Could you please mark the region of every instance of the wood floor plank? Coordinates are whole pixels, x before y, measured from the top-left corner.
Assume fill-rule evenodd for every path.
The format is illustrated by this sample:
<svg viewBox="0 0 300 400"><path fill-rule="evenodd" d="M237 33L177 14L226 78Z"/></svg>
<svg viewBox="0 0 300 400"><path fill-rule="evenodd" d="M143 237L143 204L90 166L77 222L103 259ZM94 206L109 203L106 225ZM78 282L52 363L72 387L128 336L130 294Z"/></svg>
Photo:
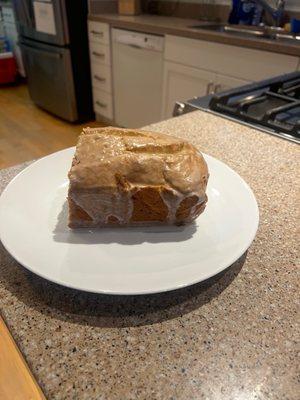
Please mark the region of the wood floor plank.
<svg viewBox="0 0 300 400"><path fill-rule="evenodd" d="M17 86L5 87L0 87L0 168L5 168L22 162L41 157L59 150L75 145L79 134L84 126L106 126L100 122L93 121L83 124L72 124L55 117L39 108L31 101L26 84L15 85Z"/></svg>
<svg viewBox="0 0 300 400"><path fill-rule="evenodd" d="M7 328L3 320L0 315L0 400L46 400L45 397L37 383L17 346Z"/></svg>

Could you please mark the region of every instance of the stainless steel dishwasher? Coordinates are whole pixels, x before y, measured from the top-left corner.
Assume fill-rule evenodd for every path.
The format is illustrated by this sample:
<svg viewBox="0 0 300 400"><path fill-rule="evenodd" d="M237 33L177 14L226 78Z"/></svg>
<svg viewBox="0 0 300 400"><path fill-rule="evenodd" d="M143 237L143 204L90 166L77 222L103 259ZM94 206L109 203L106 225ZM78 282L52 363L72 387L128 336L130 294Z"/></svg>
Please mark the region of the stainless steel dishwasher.
<svg viewBox="0 0 300 400"><path fill-rule="evenodd" d="M112 35L113 41L113 73L115 121L119 126L137 128L161 120L162 89L163 67L163 59L164 37L160 36L118 29L113 29Z"/></svg>

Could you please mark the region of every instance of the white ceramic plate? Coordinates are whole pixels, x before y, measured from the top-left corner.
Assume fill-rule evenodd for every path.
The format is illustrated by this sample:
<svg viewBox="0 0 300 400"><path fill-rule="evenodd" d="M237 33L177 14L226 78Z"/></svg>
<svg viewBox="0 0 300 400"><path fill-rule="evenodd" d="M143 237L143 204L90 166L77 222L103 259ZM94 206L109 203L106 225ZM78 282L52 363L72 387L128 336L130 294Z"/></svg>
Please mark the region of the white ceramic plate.
<svg viewBox="0 0 300 400"><path fill-rule="evenodd" d="M259 217L257 202L250 188L239 175L223 163L205 154L210 173L208 188L208 203L205 211L193 224L183 227L122 228L72 231L67 228L67 209L66 200L68 184L67 174L75 148L69 148L46 157L32 164L13 179L0 197L0 237L5 247L16 260L31 271L44 278L62 285L91 292L130 295L162 292L180 288L202 281L218 273L228 267L244 253L251 243L257 230Z"/></svg>

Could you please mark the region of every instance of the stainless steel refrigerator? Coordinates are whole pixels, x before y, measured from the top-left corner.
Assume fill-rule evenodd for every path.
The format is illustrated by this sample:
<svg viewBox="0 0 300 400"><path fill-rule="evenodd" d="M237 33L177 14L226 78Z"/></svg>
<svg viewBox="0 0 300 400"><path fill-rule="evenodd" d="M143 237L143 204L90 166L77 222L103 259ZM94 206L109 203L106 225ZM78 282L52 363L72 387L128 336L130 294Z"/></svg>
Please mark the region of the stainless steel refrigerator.
<svg viewBox="0 0 300 400"><path fill-rule="evenodd" d="M91 118L93 114L91 84L88 45L87 20L87 0L46 0L42 1L30 0L14 0L14 7L18 24L20 44L27 76L30 95L33 101L42 108L66 120L74 122L87 120Z"/></svg>

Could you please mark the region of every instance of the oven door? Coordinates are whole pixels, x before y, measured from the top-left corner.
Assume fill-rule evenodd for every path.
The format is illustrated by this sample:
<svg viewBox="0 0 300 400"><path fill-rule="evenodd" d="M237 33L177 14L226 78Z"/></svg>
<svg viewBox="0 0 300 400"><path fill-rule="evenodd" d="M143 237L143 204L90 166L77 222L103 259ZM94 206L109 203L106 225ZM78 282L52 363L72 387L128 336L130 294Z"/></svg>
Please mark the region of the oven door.
<svg viewBox="0 0 300 400"><path fill-rule="evenodd" d="M69 44L68 24L65 4L65 0L50 0L46 1L28 0L14 0L14 8L18 23L19 31L20 35L27 38L51 44L63 46Z"/></svg>
<svg viewBox="0 0 300 400"><path fill-rule="evenodd" d="M28 80L29 93L33 101L42 108L60 117L70 121L77 121L77 110L71 61L70 50L66 48L56 47L34 42L28 41L21 41L21 47Z"/></svg>

